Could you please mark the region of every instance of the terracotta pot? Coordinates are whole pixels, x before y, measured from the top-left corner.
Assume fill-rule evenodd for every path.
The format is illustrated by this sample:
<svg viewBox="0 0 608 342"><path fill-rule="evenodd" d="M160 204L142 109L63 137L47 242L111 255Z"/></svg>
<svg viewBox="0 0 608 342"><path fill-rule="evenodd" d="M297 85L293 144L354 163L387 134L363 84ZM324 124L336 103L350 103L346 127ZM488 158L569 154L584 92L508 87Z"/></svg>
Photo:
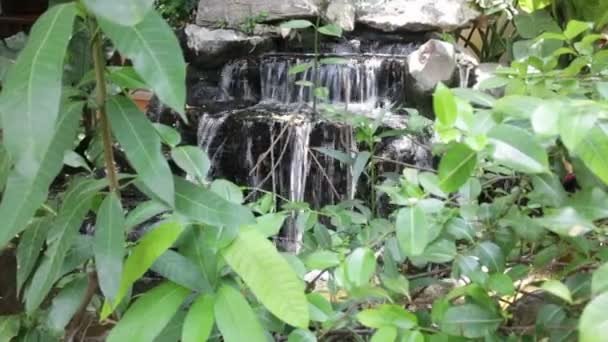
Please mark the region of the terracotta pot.
<svg viewBox="0 0 608 342"><path fill-rule="evenodd" d="M153 95L150 91L144 90L135 90L130 93L130 95L129 95L138 107L138 108L144 112L146 112L149 106L150 101Z"/></svg>
<svg viewBox="0 0 608 342"><path fill-rule="evenodd" d="M40 14L44 12L48 7L48 0L0 0L2 9L2 15L25 15Z"/></svg>

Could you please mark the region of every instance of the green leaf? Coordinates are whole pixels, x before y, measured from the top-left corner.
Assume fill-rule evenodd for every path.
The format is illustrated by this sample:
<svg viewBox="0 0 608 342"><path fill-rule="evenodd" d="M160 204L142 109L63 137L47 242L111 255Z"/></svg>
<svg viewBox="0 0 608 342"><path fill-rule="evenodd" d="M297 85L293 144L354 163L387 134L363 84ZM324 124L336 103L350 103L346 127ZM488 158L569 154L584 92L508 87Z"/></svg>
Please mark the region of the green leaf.
<svg viewBox="0 0 608 342"><path fill-rule="evenodd" d="M406 331L402 332L402 337L400 341L401 342L424 342L425 338L423 334L419 331L413 330L415 331Z"/></svg>
<svg viewBox="0 0 608 342"><path fill-rule="evenodd" d="M320 64L330 65L343 64L348 64L350 61L348 59L337 57L329 57L325 58L321 58L319 61Z"/></svg>
<svg viewBox="0 0 608 342"><path fill-rule="evenodd" d="M309 309L311 320L318 322L326 322L334 313L331 303L323 295L314 292L307 295L307 298L309 302Z"/></svg>
<svg viewBox="0 0 608 342"><path fill-rule="evenodd" d="M303 283L291 268L289 264L277 251L273 244L263 235L255 229L243 229L232 244L222 252L225 261L243 280L262 304L273 314L285 322L296 327L307 328L309 321L308 304L305 296Z"/></svg>
<svg viewBox="0 0 608 342"><path fill-rule="evenodd" d="M568 204L584 217L592 221L608 218L608 196L605 192L598 188L588 189L589 190L578 191L569 199Z"/></svg>
<svg viewBox="0 0 608 342"><path fill-rule="evenodd" d="M593 299L584 309L579 321L578 329L579 331L579 342L601 342L605 341L605 335L606 331L604 327L608 324L608 315L606 315L606 307L608 307L608 293L605 293Z"/></svg>
<svg viewBox="0 0 608 342"><path fill-rule="evenodd" d="M55 218L49 231L47 239L47 243L48 247L40 264L32 278L30 285L27 289L25 297L26 305L26 311L30 313L34 312L40 305L46 297L48 293L61 275L62 266L68 251L79 233L79 229L86 215L91 207L93 196L100 188L106 187L107 181L77 180L68 190L64 199L61 209Z"/></svg>
<svg viewBox="0 0 608 342"><path fill-rule="evenodd" d="M338 37L338 38L342 37L343 30L340 26L333 24L329 24L321 27L319 27L317 31L322 34L328 36Z"/></svg>
<svg viewBox="0 0 608 342"><path fill-rule="evenodd" d="M365 169L366 166L371 157L371 153L366 151L358 152L352 167L351 180L351 189L357 189L357 185L360 177Z"/></svg>
<svg viewBox="0 0 608 342"><path fill-rule="evenodd" d="M137 73L133 67L120 66L122 67L108 67L109 72L108 75L108 79L112 81L115 84L124 89L134 90L139 89L147 89L148 87L146 84Z"/></svg>
<svg viewBox="0 0 608 342"><path fill-rule="evenodd" d="M11 341L13 337L17 336L19 332L20 326L21 324L19 315L13 315L11 316L0 316L0 340L5 341Z"/></svg>
<svg viewBox="0 0 608 342"><path fill-rule="evenodd" d="M35 219L26 229L21 237L17 250L17 290L19 294L23 286L31 274L41 253L41 250L47 236L47 232L52 221L49 217Z"/></svg>
<svg viewBox="0 0 608 342"><path fill-rule="evenodd" d="M572 40L584 32L593 28L593 23L588 22L584 22L576 20L570 20L567 25L565 30L564 31L564 35L568 40Z"/></svg>
<svg viewBox="0 0 608 342"><path fill-rule="evenodd" d="M489 289L493 291L502 296L509 296L515 294L515 288L512 279L508 275L500 273L495 273L497 274L492 274L488 280L488 285Z"/></svg>
<svg viewBox="0 0 608 342"><path fill-rule="evenodd" d="M2 116L3 143L15 163L15 168L24 176L34 177L41 164L46 161L50 145L54 139L61 101L63 65L76 14L76 4L70 3L52 7L40 17L31 30L27 44L15 63L10 69L2 85L0 96L0 112ZM23 229L25 225L17 227L13 229ZM5 244L0 241L0 249ZM62 158L64 152L60 151Z"/></svg>
<svg viewBox="0 0 608 342"><path fill-rule="evenodd" d="M88 11L89 11L96 16L110 21L113 23L125 26L133 26L142 21L147 13L153 9L154 0L106 0L102 1L94 0L82 0Z"/></svg>
<svg viewBox="0 0 608 342"><path fill-rule="evenodd" d="M142 341L153 341L156 336L160 334L176 313L190 292L189 290L170 282L165 282L142 295L126 312L119 322L110 332L107 338L107 342Z"/></svg>
<svg viewBox="0 0 608 342"><path fill-rule="evenodd" d="M175 178L176 196L176 210L177 212L193 221L219 227L238 227L245 224L250 224L255 222L254 216L248 208L228 201L215 193L203 187L194 184L180 178Z"/></svg>
<svg viewBox="0 0 608 342"><path fill-rule="evenodd" d="M576 149L587 135L594 127L597 121L597 114L592 112L582 111L573 111L569 110L563 112L559 119L559 131L561 139L565 146L571 151L575 151Z"/></svg>
<svg viewBox="0 0 608 342"><path fill-rule="evenodd" d="M535 140L533 136L523 129L514 126L502 124L494 127L488 134L489 139L494 148L493 157L497 162L518 171L526 173L543 173L547 171L549 166L547 153L543 147Z"/></svg>
<svg viewBox="0 0 608 342"><path fill-rule="evenodd" d="M440 181L439 185L444 192L452 192L456 191L468 181L477 164L477 153L464 144L453 144L446 152L439 165L438 173Z"/></svg>
<svg viewBox="0 0 608 342"><path fill-rule="evenodd" d="M490 95L484 92L468 88L456 88L451 90L455 95L462 99L469 101L474 104L484 107L492 108L496 102L496 99Z"/></svg>
<svg viewBox="0 0 608 342"><path fill-rule="evenodd" d="M398 305L388 304L382 304L374 308L361 311L356 316L358 321L365 326L378 329L387 326L397 327L396 328L409 330L410 329L417 326L418 322L417 317L413 314L407 311L402 307Z"/></svg>
<svg viewBox="0 0 608 342"><path fill-rule="evenodd" d="M313 67L313 64L311 63L299 63L289 68L288 73L288 75L292 75L301 73Z"/></svg>
<svg viewBox="0 0 608 342"><path fill-rule="evenodd" d="M579 157L592 172L606 184L608 184L608 137L604 129L600 128L599 126L595 126L589 131L587 131L579 144L573 152Z"/></svg>
<svg viewBox="0 0 608 342"><path fill-rule="evenodd" d="M457 254L456 246L454 242L449 240L444 239L440 239L427 246L424 252L420 257L425 260L430 262L437 263L446 263L452 261Z"/></svg>
<svg viewBox="0 0 608 342"><path fill-rule="evenodd" d="M502 251L499 246L491 242L487 241L479 244L475 250L476 255L479 259L480 263L487 267L490 272L502 272L505 267L505 257Z"/></svg>
<svg viewBox="0 0 608 342"><path fill-rule="evenodd" d="M134 209L130 211L126 218L125 223L125 227L126 231L131 231L137 226L152 218L165 212L169 209L166 206L160 203L153 200L149 200L141 203Z"/></svg>
<svg viewBox="0 0 608 342"><path fill-rule="evenodd" d="M172 206L174 202L175 194L172 174L168 164L161 151L161 141L153 126L142 112L138 109L134 103L124 96L115 96L109 99L107 109L114 135L123 148L130 163L137 172L139 178L154 194L167 203Z"/></svg>
<svg viewBox="0 0 608 342"><path fill-rule="evenodd" d="M513 119L528 119L536 112L540 110L542 105L546 103L540 98L528 96L511 95L513 96L507 96L500 99L496 102L493 109L494 113L498 113Z"/></svg>
<svg viewBox="0 0 608 342"><path fill-rule="evenodd" d="M503 319L495 313L487 310L475 304L464 304L466 305L455 306L451 307L446 311L440 324L441 330L449 335L462 336L469 338L480 338L487 334L493 334L503 321Z"/></svg>
<svg viewBox="0 0 608 342"><path fill-rule="evenodd" d="M531 13L544 8L550 5L551 5L551 0L519 0L518 5L525 11Z"/></svg>
<svg viewBox="0 0 608 342"><path fill-rule="evenodd" d="M370 280L375 273L376 265L376 260L373 251L368 248L361 247L354 250L348 257L346 261L346 276L350 283L356 287L362 287L368 285Z"/></svg>
<svg viewBox="0 0 608 342"><path fill-rule="evenodd" d="M74 168L83 168L90 172L91 170L88 164L84 158L79 154L71 150L67 150L66 152L65 150L63 162L64 164Z"/></svg>
<svg viewBox="0 0 608 342"><path fill-rule="evenodd" d="M433 105L434 109L438 122L444 126L450 127L455 123L458 115L457 106L456 100L451 90L441 83L439 83L433 95Z"/></svg>
<svg viewBox="0 0 608 342"><path fill-rule="evenodd" d="M211 163L206 152L197 146L181 146L171 150L171 157L178 166L188 174L194 177L199 182L204 182L210 169Z"/></svg>
<svg viewBox="0 0 608 342"><path fill-rule="evenodd" d="M73 316L77 311L87 290L88 284L88 278L85 276L81 276L68 284L59 292L53 300L51 306L48 316L49 317L48 324L52 331L63 333L65 328L71 320Z"/></svg>
<svg viewBox="0 0 608 342"><path fill-rule="evenodd" d="M210 186L210 190L224 199L230 202L237 204L241 204L244 202L244 198L242 190L238 186L231 182L226 180L221 179L217 179L212 182Z"/></svg>
<svg viewBox="0 0 608 342"><path fill-rule="evenodd" d="M546 212L544 217L534 219L535 222L548 229L562 236L575 237L585 234L595 229L594 224L587 219L583 217L572 207L565 207L559 209L548 211Z"/></svg>
<svg viewBox="0 0 608 342"><path fill-rule="evenodd" d="M400 209L397 214L396 225L396 230L397 236L401 250L408 256L421 256L429 242L429 228L425 214L417 205L416 207Z"/></svg>
<svg viewBox="0 0 608 342"><path fill-rule="evenodd" d="M208 280L194 262L179 253L172 250L168 250L157 259L151 267L151 270L157 273L167 279L181 286L197 291L209 292L213 290Z"/></svg>
<svg viewBox="0 0 608 342"><path fill-rule="evenodd" d="M568 287L559 281L555 280L549 280L544 282L541 286L543 290L552 294L564 300L569 303L572 303L572 298L571 293Z"/></svg>
<svg viewBox="0 0 608 342"><path fill-rule="evenodd" d="M186 66L178 40L172 30L161 16L152 10L147 12L143 20L134 26L122 26L103 19L98 20L104 33L108 35L121 54L132 60L134 68L142 79L147 83L162 102L168 105L180 114L183 120L188 122L184 113L186 96L185 81Z"/></svg>
<svg viewBox="0 0 608 342"><path fill-rule="evenodd" d="M544 102L532 112L531 119L532 126L535 132L543 136L554 136L559 134L559 129L560 113L563 108L563 104L556 101Z"/></svg>
<svg viewBox="0 0 608 342"><path fill-rule="evenodd" d="M175 147L181 143L181 136L178 131L174 128L160 123L153 123L153 125L160 137L164 143L171 147Z"/></svg>
<svg viewBox="0 0 608 342"><path fill-rule="evenodd" d="M115 192L111 192L104 200L98 212L97 216L94 239L94 249L96 270L99 278L99 285L102 292L107 299L113 300L118 292L120 284L120 279L123 267L123 260L126 251L125 244L125 218L120 200Z"/></svg>
<svg viewBox="0 0 608 342"><path fill-rule="evenodd" d="M26 227L28 222L40 205L42 205L48 194L48 189L55 177L60 171L63 165L63 159L64 151L72 148L82 108L82 103L71 103L63 109L56 127L54 137L44 153L44 157L40 163L24 165L27 169L21 170L17 164L9 176L0 207L0 217L2 217L2 229L0 229L0 249L5 247L8 242L17 234ZM4 139L7 139L6 126L4 126Z"/></svg>
<svg viewBox="0 0 608 342"><path fill-rule="evenodd" d="M534 189L529 195L531 199L541 204L554 207L560 207L567 201L567 195L558 177L554 174L543 174L541 175L535 175L531 177L532 182Z"/></svg>
<svg viewBox="0 0 608 342"><path fill-rule="evenodd" d="M314 26L313 23L307 20L291 20L280 24L281 29L282 28L295 29L300 29L307 28L313 26Z"/></svg>
<svg viewBox="0 0 608 342"><path fill-rule="evenodd" d="M256 218L257 223L249 226L256 229L266 237L272 237L278 235L287 217L287 215L283 213L275 213L271 214L267 214Z"/></svg>
<svg viewBox="0 0 608 342"><path fill-rule="evenodd" d="M386 327L382 327L375 332L372 336L370 340L370 342L391 342L396 340L398 334L397 329L393 327L388 326Z"/></svg>
<svg viewBox="0 0 608 342"><path fill-rule="evenodd" d="M324 250L317 250L305 256L303 260L306 266L310 270L321 270L330 268L338 266L340 263L339 255L333 252Z"/></svg>
<svg viewBox="0 0 608 342"><path fill-rule="evenodd" d="M207 341L212 331L215 322L214 315L214 307L215 301L213 295L200 295L194 302L190 308L186 317L183 327L181 342L192 342Z"/></svg>
<svg viewBox="0 0 608 342"><path fill-rule="evenodd" d="M592 295L598 295L608 291L608 263L605 263L593 272L591 285Z"/></svg>
<svg viewBox="0 0 608 342"><path fill-rule="evenodd" d="M214 308L215 317L217 325L225 342L240 342L244 341L253 342L267 342L266 336L261 325L247 301L240 292L228 285L222 285L217 292Z"/></svg>
<svg viewBox="0 0 608 342"><path fill-rule="evenodd" d="M0 144L0 191L4 191L12 166L12 161L10 156L4 145Z"/></svg>
<svg viewBox="0 0 608 342"><path fill-rule="evenodd" d="M296 329L289 334L287 342L317 342L317 338L316 337L313 333L308 330L300 329Z"/></svg>
<svg viewBox="0 0 608 342"><path fill-rule="evenodd" d="M181 224L174 222L163 222L145 235L133 249L131 253L125 262L119 290L115 298L112 302L108 301L105 302L100 315L102 320L107 318L122 301L126 295L133 283L143 275L166 250L170 248L182 232L183 228Z"/></svg>

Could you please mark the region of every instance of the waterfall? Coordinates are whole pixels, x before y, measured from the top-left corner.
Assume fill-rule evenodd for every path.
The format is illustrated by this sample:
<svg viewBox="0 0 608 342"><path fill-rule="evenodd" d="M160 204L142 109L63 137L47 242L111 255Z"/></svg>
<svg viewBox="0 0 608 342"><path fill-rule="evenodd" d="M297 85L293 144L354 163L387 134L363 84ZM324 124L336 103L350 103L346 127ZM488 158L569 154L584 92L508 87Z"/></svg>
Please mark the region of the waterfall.
<svg viewBox="0 0 608 342"><path fill-rule="evenodd" d="M211 164L209 175L212 175L214 170L218 156L221 155L223 147L223 143L216 146L212 146L218 133L227 117L227 115L213 116L209 114L203 114L200 118L197 133L197 138L198 146L206 152L209 157Z"/></svg>

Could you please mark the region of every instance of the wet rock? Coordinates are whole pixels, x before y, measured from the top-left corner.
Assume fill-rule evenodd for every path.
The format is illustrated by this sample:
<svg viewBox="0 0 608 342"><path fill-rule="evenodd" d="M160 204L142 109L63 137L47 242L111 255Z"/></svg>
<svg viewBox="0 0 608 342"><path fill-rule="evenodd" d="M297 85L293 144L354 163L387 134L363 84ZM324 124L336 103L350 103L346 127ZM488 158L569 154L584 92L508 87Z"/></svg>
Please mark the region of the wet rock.
<svg viewBox="0 0 608 342"><path fill-rule="evenodd" d="M356 13L356 8L354 3L350 0L333 0L329 5L326 11L326 16L329 20L331 22L339 26L346 31L353 31L355 27Z"/></svg>
<svg viewBox="0 0 608 342"><path fill-rule="evenodd" d="M244 22L249 18L265 13L265 21L280 21L295 18L310 17L316 15L317 7L312 0L209 0L200 0L196 21L197 24L203 26L216 25L219 23L224 23L232 27L236 27Z"/></svg>
<svg viewBox="0 0 608 342"><path fill-rule="evenodd" d="M271 38L267 37L253 36L248 36L238 31L233 30L221 29L213 30L195 25L187 25L184 31L187 49L186 56L189 62L201 69L212 69L220 67L230 60L246 56L254 56L268 51L273 49L274 45Z"/></svg>
<svg viewBox="0 0 608 342"><path fill-rule="evenodd" d="M365 0L360 6L357 21L372 27L386 32L401 31L420 31L437 30L448 31L465 26L475 19L480 16L480 12L474 9L468 0L395 0L379 1Z"/></svg>
<svg viewBox="0 0 608 342"><path fill-rule="evenodd" d="M449 82L454 79L457 68L455 49L453 45L439 40L431 39L417 50L408 56L408 65L410 76L414 79L417 89L422 92L432 91L439 82Z"/></svg>

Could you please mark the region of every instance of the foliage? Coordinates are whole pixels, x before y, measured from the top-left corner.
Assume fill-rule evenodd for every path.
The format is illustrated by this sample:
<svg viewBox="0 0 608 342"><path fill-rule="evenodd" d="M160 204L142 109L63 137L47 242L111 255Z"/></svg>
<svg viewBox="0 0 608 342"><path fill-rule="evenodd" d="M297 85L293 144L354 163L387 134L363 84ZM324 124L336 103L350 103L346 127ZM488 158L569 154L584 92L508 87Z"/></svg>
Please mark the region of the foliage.
<svg viewBox="0 0 608 342"><path fill-rule="evenodd" d="M268 12L260 12L258 14L246 17L242 24L240 26L241 30L246 33L249 34L253 34L255 29L257 25L265 21L268 16Z"/></svg>
<svg viewBox="0 0 608 342"><path fill-rule="evenodd" d="M154 5L157 10L168 23L173 27L179 28L191 20L199 2L196 0L155 0Z"/></svg>

